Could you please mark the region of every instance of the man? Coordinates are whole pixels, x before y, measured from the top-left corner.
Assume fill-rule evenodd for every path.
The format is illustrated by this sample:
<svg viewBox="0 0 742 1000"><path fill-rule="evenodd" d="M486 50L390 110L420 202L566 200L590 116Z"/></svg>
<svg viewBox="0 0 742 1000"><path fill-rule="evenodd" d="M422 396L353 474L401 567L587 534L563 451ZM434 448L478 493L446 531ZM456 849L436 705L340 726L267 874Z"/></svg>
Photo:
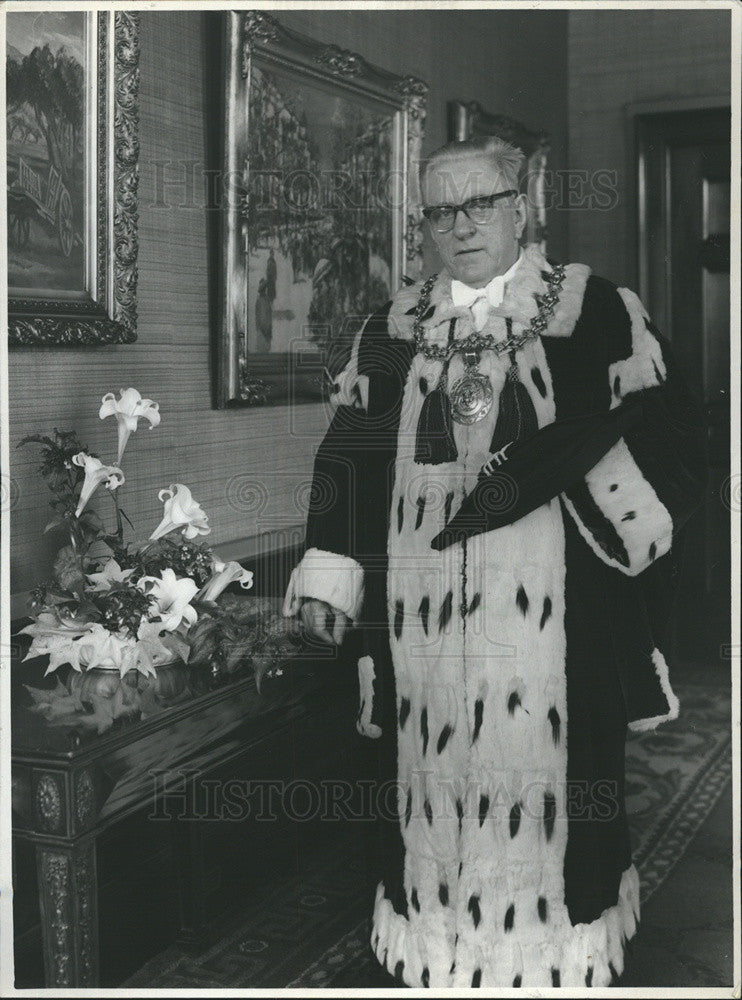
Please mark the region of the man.
<svg viewBox="0 0 742 1000"><path fill-rule="evenodd" d="M277 275L277 265L273 248L270 248L269 257L266 266L266 295L271 305L276 297Z"/></svg>
<svg viewBox="0 0 742 1000"><path fill-rule="evenodd" d="M256 329L258 334L257 343L255 349L259 352L269 353L271 349L272 336L273 308L268 293L268 286L267 279L263 278L259 283L255 307L255 313Z"/></svg>
<svg viewBox="0 0 742 1000"><path fill-rule="evenodd" d="M315 637L340 644L350 622L363 625L358 730L378 740L380 779L397 778L395 807L379 818L385 835L373 916L372 947L383 966L408 986L605 986L622 973L624 941L635 933L640 889L631 854L623 796L625 727L650 728L679 712L663 655L677 531L701 498L705 477L702 417L661 337L633 293L592 275L585 265L551 266L535 246L519 249L527 209L516 187L523 154L498 139L450 144L429 157L421 179L425 211L444 271L399 293L385 311L368 321L334 387L338 408L315 465L322 501L309 513L308 550L292 576L286 605Z"/></svg>

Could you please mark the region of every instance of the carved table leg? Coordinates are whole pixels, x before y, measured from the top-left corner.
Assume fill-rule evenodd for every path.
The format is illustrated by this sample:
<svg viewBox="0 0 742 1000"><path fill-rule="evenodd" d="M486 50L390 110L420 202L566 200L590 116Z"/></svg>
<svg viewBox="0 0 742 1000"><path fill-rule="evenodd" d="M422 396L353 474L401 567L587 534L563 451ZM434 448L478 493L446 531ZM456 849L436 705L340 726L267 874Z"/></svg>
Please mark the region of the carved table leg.
<svg viewBox="0 0 742 1000"><path fill-rule="evenodd" d="M97 987L99 978L96 853L94 840L89 839L69 846L37 844L36 850L46 987Z"/></svg>
<svg viewBox="0 0 742 1000"><path fill-rule="evenodd" d="M205 879L204 865L205 849L203 839L203 826L197 819L174 820L171 827L171 841L174 851L179 894L179 914L180 926L175 942L182 948L190 953L197 953L204 944L208 930L208 924L204 911Z"/></svg>
<svg viewBox="0 0 742 1000"><path fill-rule="evenodd" d="M171 818L170 827L170 839L174 858L179 900L179 930L176 937L176 944L192 954L202 950L210 927L205 913L206 881L206 850L204 842L203 810L199 794L198 772L183 769L183 785L174 789L174 796L166 798L166 808Z"/></svg>

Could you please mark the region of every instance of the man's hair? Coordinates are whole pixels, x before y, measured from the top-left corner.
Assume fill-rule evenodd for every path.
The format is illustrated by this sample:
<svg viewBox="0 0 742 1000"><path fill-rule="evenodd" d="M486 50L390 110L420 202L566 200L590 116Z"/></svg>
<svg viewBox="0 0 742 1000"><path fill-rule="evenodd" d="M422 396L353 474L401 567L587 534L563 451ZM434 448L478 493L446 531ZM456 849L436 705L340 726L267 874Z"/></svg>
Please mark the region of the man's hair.
<svg viewBox="0 0 742 1000"><path fill-rule="evenodd" d="M419 176L421 188L430 166L437 165L442 161L451 160L474 153L482 155L490 160L508 188L519 189L519 173L525 161L525 155L519 148L497 136L475 136L468 139L449 142L434 151L420 163Z"/></svg>

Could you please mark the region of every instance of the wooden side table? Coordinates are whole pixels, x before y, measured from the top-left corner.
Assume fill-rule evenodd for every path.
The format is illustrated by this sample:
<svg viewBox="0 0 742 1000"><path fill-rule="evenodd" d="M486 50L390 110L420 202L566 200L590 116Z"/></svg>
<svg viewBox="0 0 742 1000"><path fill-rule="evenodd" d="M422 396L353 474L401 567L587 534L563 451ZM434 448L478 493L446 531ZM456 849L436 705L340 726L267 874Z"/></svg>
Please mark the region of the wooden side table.
<svg viewBox="0 0 742 1000"><path fill-rule="evenodd" d="M118 721L103 735L51 725L29 708L30 700L22 684L41 686L45 663L38 661L15 665L12 675L12 771L13 835L35 844L46 987L93 987L99 984L98 924L98 890L96 868L96 838L101 831L183 786L183 772L203 776L234 759L256 751L327 702L327 689L333 674L331 665L301 656L285 669L284 676L265 680L258 695L252 675L213 684L207 680L203 690L191 692L185 700L144 720ZM198 937L198 879L187 863L181 864L181 938ZM186 828L175 839L186 845L182 858L194 860Z"/></svg>

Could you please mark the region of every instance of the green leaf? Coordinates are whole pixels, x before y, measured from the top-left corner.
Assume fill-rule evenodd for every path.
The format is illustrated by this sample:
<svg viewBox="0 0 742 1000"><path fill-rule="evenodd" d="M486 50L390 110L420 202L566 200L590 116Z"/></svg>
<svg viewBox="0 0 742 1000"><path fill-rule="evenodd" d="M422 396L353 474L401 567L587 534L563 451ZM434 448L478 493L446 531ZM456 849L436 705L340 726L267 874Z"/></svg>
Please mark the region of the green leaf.
<svg viewBox="0 0 742 1000"><path fill-rule="evenodd" d="M16 446L18 448L22 447L30 443L37 443L46 445L49 447L55 447L55 442L49 437L44 435L37 434L33 435L29 435L23 438Z"/></svg>
<svg viewBox="0 0 742 1000"><path fill-rule="evenodd" d="M231 649L225 660L225 667L228 673L232 673L247 656L247 651L243 645L237 644L231 648Z"/></svg>
<svg viewBox="0 0 742 1000"><path fill-rule="evenodd" d="M192 643L190 649L189 662L198 664L205 661L216 651L217 643L207 637L207 638Z"/></svg>
<svg viewBox="0 0 742 1000"><path fill-rule="evenodd" d="M133 524L122 508L118 508L121 515L126 521L132 529L132 530L136 530L135 529Z"/></svg>
<svg viewBox="0 0 742 1000"><path fill-rule="evenodd" d="M253 657L252 662L255 678L257 691L260 693L262 679L271 664L270 658L266 657Z"/></svg>
<svg viewBox="0 0 742 1000"><path fill-rule="evenodd" d="M93 621L102 621L103 617L101 612L97 605L90 600L84 598L79 601L77 612L77 616L82 622Z"/></svg>

